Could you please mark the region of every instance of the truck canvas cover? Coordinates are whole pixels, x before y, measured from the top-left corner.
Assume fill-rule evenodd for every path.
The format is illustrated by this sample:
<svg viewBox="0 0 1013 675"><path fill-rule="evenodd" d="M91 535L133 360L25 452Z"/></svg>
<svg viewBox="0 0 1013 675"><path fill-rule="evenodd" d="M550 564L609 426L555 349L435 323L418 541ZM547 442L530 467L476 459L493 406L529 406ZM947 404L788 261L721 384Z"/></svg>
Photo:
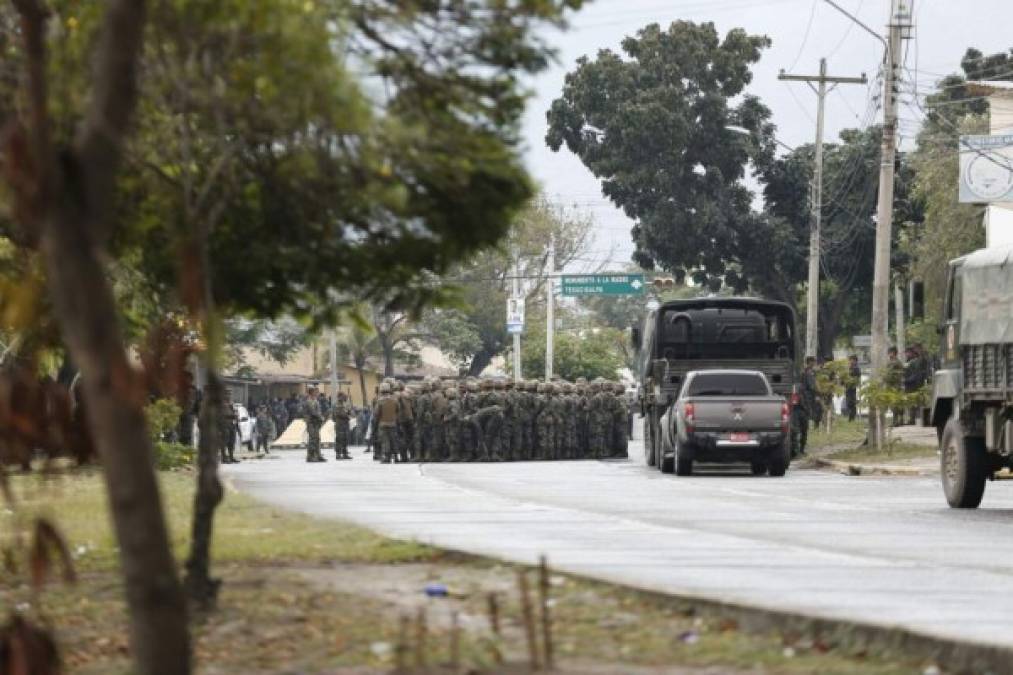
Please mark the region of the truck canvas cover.
<svg viewBox="0 0 1013 675"><path fill-rule="evenodd" d="M960 339L963 344L974 345L1013 343L1013 247L995 247L978 251L966 257L962 266L961 314Z"/></svg>

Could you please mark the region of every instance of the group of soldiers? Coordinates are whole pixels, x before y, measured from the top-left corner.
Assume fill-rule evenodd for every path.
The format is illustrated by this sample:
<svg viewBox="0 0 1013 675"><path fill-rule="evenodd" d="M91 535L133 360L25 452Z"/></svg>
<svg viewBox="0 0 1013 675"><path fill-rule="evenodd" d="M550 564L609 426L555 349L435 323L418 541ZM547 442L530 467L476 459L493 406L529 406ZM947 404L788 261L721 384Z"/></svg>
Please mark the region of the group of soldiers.
<svg viewBox="0 0 1013 675"><path fill-rule="evenodd" d="M307 434L307 462L326 462L327 460L322 456L320 432L325 422L325 413L321 410L320 398L315 387L311 387L302 404L301 415L305 422ZM348 400L347 394L340 392L337 396L337 400L331 405L328 411L329 415L334 422L334 440L335 460L351 460L349 452L350 422L353 415L353 410Z"/></svg>
<svg viewBox="0 0 1013 675"><path fill-rule="evenodd" d="M408 386L403 382L387 380L380 384L373 409L369 438L374 460L384 462L485 462L543 460L595 459L628 456L629 409L622 384L602 380L546 383L497 379L469 380L448 383L433 379Z"/></svg>

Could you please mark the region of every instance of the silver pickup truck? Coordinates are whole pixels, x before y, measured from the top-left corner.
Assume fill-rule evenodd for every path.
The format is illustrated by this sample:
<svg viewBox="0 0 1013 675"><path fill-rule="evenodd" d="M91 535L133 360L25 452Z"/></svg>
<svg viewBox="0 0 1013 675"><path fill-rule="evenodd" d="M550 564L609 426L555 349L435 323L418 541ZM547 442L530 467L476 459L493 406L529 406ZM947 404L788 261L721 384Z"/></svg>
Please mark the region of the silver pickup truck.
<svg viewBox="0 0 1013 675"><path fill-rule="evenodd" d="M691 475L695 461L710 463L750 463L754 475L784 476L790 461L790 407L784 398L774 394L767 379L761 372L746 370L705 370L688 373L676 399L662 418L662 470L670 473L673 469L677 475Z"/></svg>

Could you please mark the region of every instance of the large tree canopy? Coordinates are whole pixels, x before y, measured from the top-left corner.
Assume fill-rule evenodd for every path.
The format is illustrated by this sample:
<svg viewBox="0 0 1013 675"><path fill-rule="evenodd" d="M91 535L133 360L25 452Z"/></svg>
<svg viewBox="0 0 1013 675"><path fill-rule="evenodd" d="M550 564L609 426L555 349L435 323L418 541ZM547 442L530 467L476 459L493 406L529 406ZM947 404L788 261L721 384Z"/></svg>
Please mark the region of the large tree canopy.
<svg viewBox="0 0 1013 675"><path fill-rule="evenodd" d="M584 56L566 78L562 96L551 104L546 142L554 151L565 145L602 181L602 192L634 220L635 260L648 270L656 265L682 276L687 273L718 286L724 281L741 290L749 282L740 276L738 263L748 254L742 234L754 226L750 190L742 183L747 162L766 163L773 155L772 126L768 121L770 113L755 97L742 94L752 77L750 68L771 41L736 28L721 39L713 24L678 21L664 29L653 23L622 42L623 55L603 49L593 61ZM753 143L727 126L743 127L755 135ZM741 96L737 106L731 100Z"/></svg>

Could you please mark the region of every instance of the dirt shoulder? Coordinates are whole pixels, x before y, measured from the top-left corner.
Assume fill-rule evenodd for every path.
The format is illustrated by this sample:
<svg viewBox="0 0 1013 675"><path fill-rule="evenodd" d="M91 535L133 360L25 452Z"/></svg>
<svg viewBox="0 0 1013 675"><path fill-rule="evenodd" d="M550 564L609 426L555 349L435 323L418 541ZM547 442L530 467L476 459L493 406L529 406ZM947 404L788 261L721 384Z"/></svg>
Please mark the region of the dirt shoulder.
<svg viewBox="0 0 1013 675"><path fill-rule="evenodd" d="M518 567L441 551L414 543L389 540L356 527L282 511L231 492L222 507L215 531L215 573L224 579L218 610L193 617L199 673L391 673L400 661L410 671L421 659L428 672L527 673L528 649L518 589ZM690 602L553 573L549 585L552 644L561 673L920 673L933 665L896 651L871 649L841 636L823 638L792 629L745 630L737 621ZM14 482L19 508L0 514L0 533L8 541L38 513L59 524L74 556L81 578L74 586L51 585L35 596L21 575L6 574L0 583L0 602L52 627L69 673L89 674L129 672L125 608L100 480L93 471L52 479L17 477ZM162 487L178 556L184 553L193 478L188 473L162 474ZM495 598L497 631L490 610L490 598ZM538 575L526 571L533 589Z"/></svg>

